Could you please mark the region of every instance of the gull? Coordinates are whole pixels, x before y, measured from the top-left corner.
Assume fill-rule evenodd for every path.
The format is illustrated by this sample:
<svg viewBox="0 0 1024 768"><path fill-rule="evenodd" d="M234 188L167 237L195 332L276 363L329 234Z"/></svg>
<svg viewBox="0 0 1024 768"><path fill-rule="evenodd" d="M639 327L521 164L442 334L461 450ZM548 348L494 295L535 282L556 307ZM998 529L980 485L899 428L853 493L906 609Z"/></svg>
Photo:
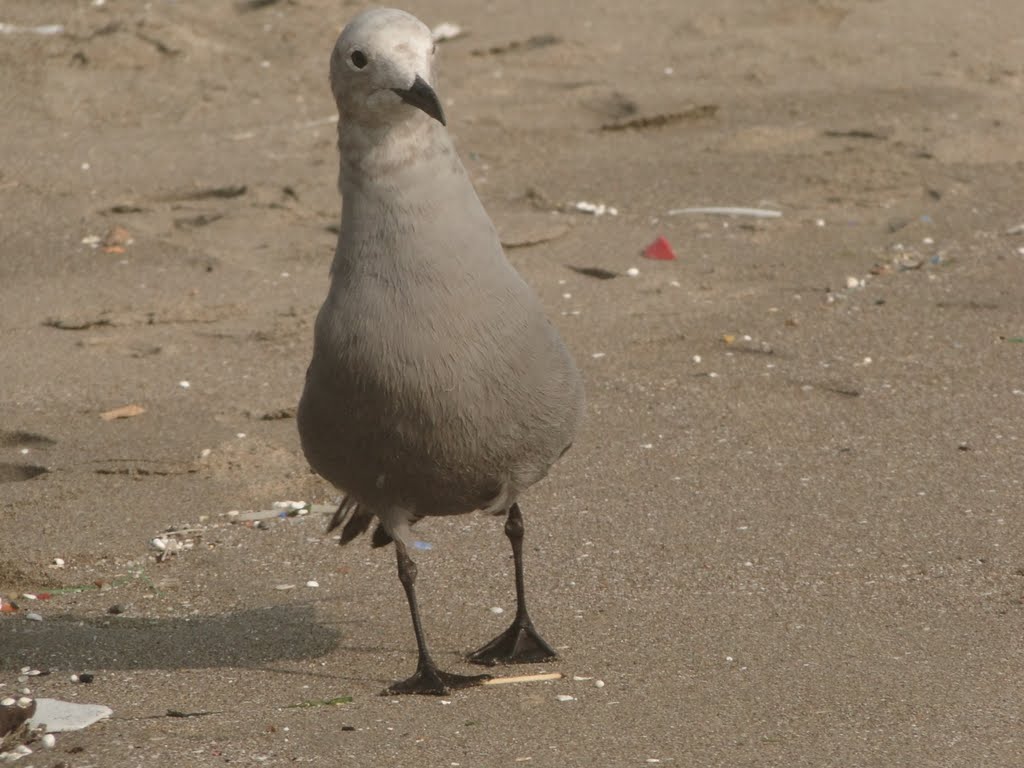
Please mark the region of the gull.
<svg viewBox="0 0 1024 768"><path fill-rule="evenodd" d="M569 351L544 313L536 295L506 259L497 234L470 181L446 129L446 117L435 88L435 46L428 28L415 17L395 9L373 9L359 14L343 29L330 57L330 82L339 112L341 223L327 296L316 318L312 356L296 418L304 452L313 469L346 494L328 528L342 526L341 543L346 544L377 520L372 545L395 544L398 575L406 595L418 649L416 674L389 687L388 692L438 694L480 683L488 675L460 675L441 671L429 653L415 594L417 567L409 553L412 524L423 518L481 511L506 517L505 528L514 556L517 611L511 627L468 657L482 664L544 661L557 655L535 628L527 611L523 570L521 493L544 477L572 443L583 409L583 383Z"/></svg>

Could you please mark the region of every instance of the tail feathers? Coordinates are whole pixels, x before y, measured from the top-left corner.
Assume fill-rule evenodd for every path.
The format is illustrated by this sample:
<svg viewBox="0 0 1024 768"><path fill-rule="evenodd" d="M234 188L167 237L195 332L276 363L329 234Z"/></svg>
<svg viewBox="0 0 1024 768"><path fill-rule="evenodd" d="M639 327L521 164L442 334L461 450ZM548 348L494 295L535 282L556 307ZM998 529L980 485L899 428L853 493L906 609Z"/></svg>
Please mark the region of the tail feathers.
<svg viewBox="0 0 1024 768"><path fill-rule="evenodd" d="M360 506L357 501L350 496L345 496L328 525L328 533L343 525L340 544L344 545L366 531L374 517L373 513Z"/></svg>
<svg viewBox="0 0 1024 768"><path fill-rule="evenodd" d="M345 496L340 503L329 524L326 533L330 533L349 518L357 508L357 504L350 496Z"/></svg>
<svg viewBox="0 0 1024 768"><path fill-rule="evenodd" d="M328 526L328 534L343 525L339 545L345 545L368 530L370 523L376 518L375 514L362 506L349 495L342 499ZM379 521L371 537L371 547L378 548L385 546L393 542L393 538ZM411 524L415 524L420 518L414 518Z"/></svg>
<svg viewBox="0 0 1024 768"><path fill-rule="evenodd" d="M343 528L339 544L343 546L366 531L374 516L372 513L368 512L357 506L355 511Z"/></svg>
<svg viewBox="0 0 1024 768"><path fill-rule="evenodd" d="M378 524L372 536L371 545L374 548L382 547L392 543L393 540L390 534L385 530L381 524Z"/></svg>
<svg viewBox="0 0 1024 768"><path fill-rule="evenodd" d="M372 535L371 544L372 548L377 548L385 546L393 542L393 538L379 522ZM416 517L410 521L410 526L415 525L422 518Z"/></svg>

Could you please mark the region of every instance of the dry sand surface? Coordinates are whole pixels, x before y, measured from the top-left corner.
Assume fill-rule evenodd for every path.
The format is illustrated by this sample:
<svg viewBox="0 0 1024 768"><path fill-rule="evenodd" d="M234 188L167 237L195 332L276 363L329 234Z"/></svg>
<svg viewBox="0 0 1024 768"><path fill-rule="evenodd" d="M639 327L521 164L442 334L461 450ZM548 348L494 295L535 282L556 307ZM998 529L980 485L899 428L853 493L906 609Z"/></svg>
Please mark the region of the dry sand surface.
<svg viewBox="0 0 1024 768"><path fill-rule="evenodd" d="M28 686L35 695L109 705L115 714L22 761L33 766L269 765L450 766L1024 766L1024 529L1021 522L1024 433L1024 231L1024 74L1024 5L1018 0L650 0L640 3L415 1L409 9L429 23L459 22L469 34L441 44L441 94L460 153L518 268L536 288L578 359L588 385L587 423L572 452L525 500L528 578L535 621L563 656L555 663L508 671L561 671L563 680L457 691L450 698L378 696L386 684L413 671L415 648L391 550L336 546L322 511L256 526L230 522L229 510L262 510L285 498L329 504L338 494L306 467L293 419L339 220L334 114L325 67L336 33L363 3L3 0L0 48L0 592L21 610L0 615L0 696ZM505 626L514 605L510 553L498 519L468 516L418 525L431 549L417 552L426 629L443 667L470 672L461 656ZM779 209L775 220L667 213L710 204ZM157 563L149 540L173 526L191 546ZM673 245L676 261L648 261L640 251L660 234ZM601 217L571 210L581 200L617 207ZM145 413L106 421L99 414L134 403ZM24 665L52 674L18 681ZM74 684L70 673L89 670L95 682ZM64 24L58 35L23 28Z"/></svg>

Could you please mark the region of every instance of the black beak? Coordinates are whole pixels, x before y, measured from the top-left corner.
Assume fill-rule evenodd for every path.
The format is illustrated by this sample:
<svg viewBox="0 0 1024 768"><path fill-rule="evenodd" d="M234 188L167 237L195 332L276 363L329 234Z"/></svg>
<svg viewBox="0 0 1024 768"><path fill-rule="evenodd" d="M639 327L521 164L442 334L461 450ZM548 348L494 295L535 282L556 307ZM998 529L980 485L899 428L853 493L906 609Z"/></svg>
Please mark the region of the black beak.
<svg viewBox="0 0 1024 768"><path fill-rule="evenodd" d="M429 84L418 75L412 86L407 89L396 88L392 89L403 101L421 110L428 115L439 121L442 125L446 125L446 121L442 107L436 94Z"/></svg>

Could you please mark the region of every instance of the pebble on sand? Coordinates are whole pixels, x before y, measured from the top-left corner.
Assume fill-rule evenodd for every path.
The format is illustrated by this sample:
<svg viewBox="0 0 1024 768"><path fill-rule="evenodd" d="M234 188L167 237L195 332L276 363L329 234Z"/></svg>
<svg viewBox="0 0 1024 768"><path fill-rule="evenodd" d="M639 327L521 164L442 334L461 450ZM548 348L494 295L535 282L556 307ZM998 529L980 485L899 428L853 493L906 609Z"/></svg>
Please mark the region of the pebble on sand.
<svg viewBox="0 0 1024 768"><path fill-rule="evenodd" d="M442 22L431 29L431 37L436 42L441 42L454 39L464 35L465 31L459 24L451 22Z"/></svg>
<svg viewBox="0 0 1024 768"><path fill-rule="evenodd" d="M580 201L573 204L574 209L580 212L587 213L598 217L607 214L613 216L617 216L618 212L617 208L600 203L593 203L585 201Z"/></svg>
<svg viewBox="0 0 1024 768"><path fill-rule="evenodd" d="M647 258L653 260L675 260L676 256L668 240L664 236L659 236L643 250L643 255Z"/></svg>

